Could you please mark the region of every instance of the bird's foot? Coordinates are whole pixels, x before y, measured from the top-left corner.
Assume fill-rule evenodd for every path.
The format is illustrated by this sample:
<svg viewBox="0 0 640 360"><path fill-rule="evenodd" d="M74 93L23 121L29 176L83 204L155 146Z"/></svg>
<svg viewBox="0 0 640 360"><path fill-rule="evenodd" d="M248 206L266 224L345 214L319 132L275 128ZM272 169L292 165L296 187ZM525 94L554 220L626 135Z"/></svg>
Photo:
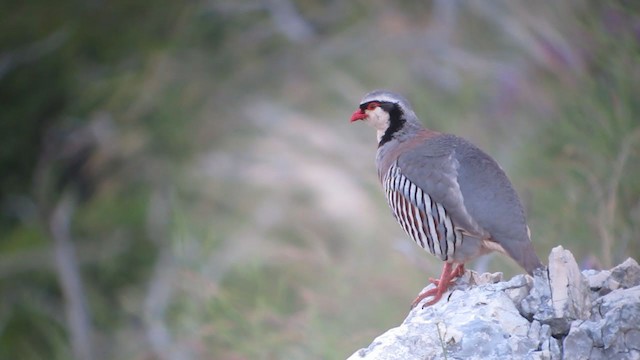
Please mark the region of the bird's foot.
<svg viewBox="0 0 640 360"><path fill-rule="evenodd" d="M422 306L422 308L433 305L439 301L444 293L448 290L449 286L453 285L458 277L462 276L465 273L464 264L458 264L454 270L452 270L452 265L447 262L444 266L440 279L436 279L430 278L429 281L437 286L420 294L412 303L411 307L413 308L419 304L425 298L432 296L433 298Z"/></svg>

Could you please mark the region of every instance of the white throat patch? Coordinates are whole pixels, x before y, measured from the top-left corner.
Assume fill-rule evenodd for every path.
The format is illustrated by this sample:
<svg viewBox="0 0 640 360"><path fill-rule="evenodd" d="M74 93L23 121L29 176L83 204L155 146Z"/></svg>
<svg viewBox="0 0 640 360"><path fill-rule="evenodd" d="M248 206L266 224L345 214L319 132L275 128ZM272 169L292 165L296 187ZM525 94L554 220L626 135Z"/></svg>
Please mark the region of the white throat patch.
<svg viewBox="0 0 640 360"><path fill-rule="evenodd" d="M390 118L389 113L378 107L373 110L366 110L366 114L369 116L365 120L366 122L377 130L377 138L378 142L379 142L389 126L389 122Z"/></svg>

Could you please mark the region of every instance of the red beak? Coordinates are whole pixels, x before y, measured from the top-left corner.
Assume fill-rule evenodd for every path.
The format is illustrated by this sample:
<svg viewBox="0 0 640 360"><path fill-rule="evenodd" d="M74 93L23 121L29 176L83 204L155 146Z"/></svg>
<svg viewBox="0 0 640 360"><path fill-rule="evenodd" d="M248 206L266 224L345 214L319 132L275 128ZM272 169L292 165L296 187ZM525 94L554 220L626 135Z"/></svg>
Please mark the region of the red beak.
<svg viewBox="0 0 640 360"><path fill-rule="evenodd" d="M366 113L365 115L365 112L361 110L356 110L352 115L350 119L350 122L352 122L365 119L368 117Z"/></svg>

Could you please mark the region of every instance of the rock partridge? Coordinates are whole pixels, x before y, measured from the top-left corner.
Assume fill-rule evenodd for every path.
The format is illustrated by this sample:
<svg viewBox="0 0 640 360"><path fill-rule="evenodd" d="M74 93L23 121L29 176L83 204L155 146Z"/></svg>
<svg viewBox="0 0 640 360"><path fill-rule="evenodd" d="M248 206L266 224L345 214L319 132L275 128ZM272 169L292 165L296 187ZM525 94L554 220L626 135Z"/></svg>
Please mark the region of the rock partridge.
<svg viewBox="0 0 640 360"><path fill-rule="evenodd" d="M428 296L433 298L422 307L436 303L456 279L464 273L464 264L481 255L496 251L507 254L530 274L542 265L533 248L523 208L517 195L507 176L494 159L463 138L430 130L423 127L407 100L395 93L382 90L376 90L365 95L358 109L351 115L351 122L361 120L376 128L378 145L376 160L378 174L393 214L402 228L418 245L445 262L440 279L429 279L436 287L421 294L412 303L413 308Z"/></svg>

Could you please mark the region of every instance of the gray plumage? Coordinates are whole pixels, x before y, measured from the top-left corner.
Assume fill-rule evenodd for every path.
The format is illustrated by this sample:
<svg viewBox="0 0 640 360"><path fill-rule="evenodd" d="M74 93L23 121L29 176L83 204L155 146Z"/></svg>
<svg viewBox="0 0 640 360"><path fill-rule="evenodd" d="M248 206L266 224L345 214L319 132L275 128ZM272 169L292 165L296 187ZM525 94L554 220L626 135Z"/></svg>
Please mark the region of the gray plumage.
<svg viewBox="0 0 640 360"><path fill-rule="evenodd" d="M376 116L380 142L376 162L378 173L393 213L405 232L421 246L444 261L462 264L480 255L496 250L507 254L529 273L542 266L532 246L524 212L518 196L504 172L492 158L469 142L457 136L435 132L424 128L406 100L395 93L378 90L366 95L362 101L360 113L355 112L352 121L364 118L366 105L373 102L386 112L366 112L369 117ZM384 119L389 113L388 128L382 127L377 119Z"/></svg>

